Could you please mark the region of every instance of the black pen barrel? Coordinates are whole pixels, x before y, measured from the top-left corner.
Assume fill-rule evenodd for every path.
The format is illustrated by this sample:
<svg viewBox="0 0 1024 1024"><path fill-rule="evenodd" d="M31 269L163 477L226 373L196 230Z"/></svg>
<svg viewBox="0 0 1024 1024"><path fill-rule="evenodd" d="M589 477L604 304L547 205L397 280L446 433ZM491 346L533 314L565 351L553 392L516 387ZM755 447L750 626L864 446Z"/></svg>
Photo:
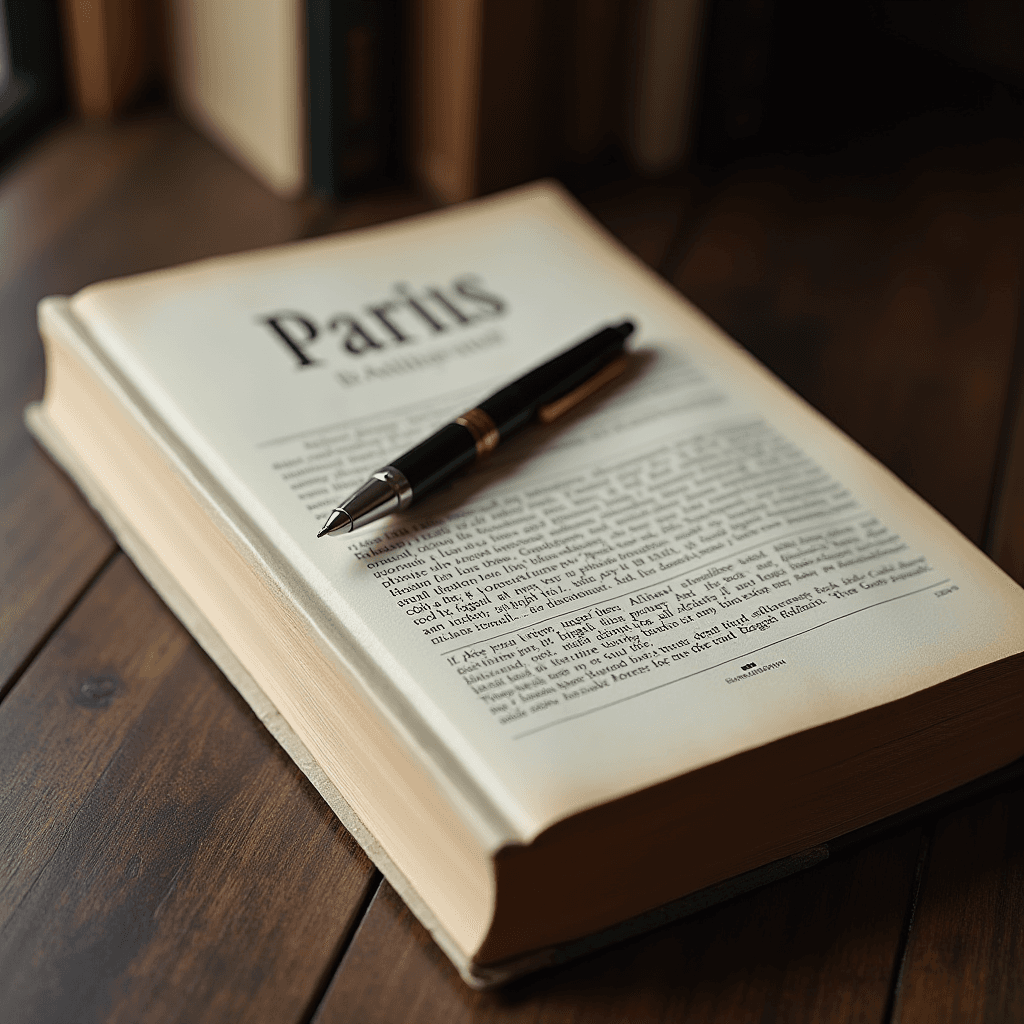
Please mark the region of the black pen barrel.
<svg viewBox="0 0 1024 1024"><path fill-rule="evenodd" d="M472 411L463 416L464 423L451 422L391 463L407 480L415 499L419 499L471 465L479 456L535 418L540 407L568 393L590 378L620 353L634 326L629 320L613 327L606 328L503 388L479 404L476 408L489 416L497 433L489 443L480 443L490 424L482 428Z"/></svg>
<svg viewBox="0 0 1024 1024"><path fill-rule="evenodd" d="M622 351L626 340L635 328L630 320L618 325L606 328L498 391L480 403L479 408L490 416L503 439L523 427L535 417L539 408L570 392L593 376Z"/></svg>
<svg viewBox="0 0 1024 1024"><path fill-rule="evenodd" d="M470 466L477 457L476 443L470 431L455 422L447 424L431 436L390 463L405 476L417 500L442 484L451 476Z"/></svg>

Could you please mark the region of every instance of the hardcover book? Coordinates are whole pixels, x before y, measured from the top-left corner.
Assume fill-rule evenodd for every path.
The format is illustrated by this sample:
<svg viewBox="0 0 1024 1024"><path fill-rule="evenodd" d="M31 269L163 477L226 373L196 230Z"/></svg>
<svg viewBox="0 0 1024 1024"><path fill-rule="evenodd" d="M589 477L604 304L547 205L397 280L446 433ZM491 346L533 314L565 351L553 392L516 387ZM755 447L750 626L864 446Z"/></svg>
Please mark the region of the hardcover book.
<svg viewBox="0 0 1024 1024"><path fill-rule="evenodd" d="M556 184L543 183L378 228L101 283L39 306L48 367L44 400L27 412L31 428L109 523L120 543L299 765L471 984L490 984L579 953L815 862L831 840L978 778L1024 755L1024 592L922 500L790 390L596 224ZM628 374L546 428L528 428L465 476L414 508L349 535L315 537L329 510L369 474L492 391L604 325L629 318L639 325Z"/></svg>
<svg viewBox="0 0 1024 1024"><path fill-rule="evenodd" d="M385 175L394 159L397 134L393 112L399 68L399 5L392 0L307 0L266 0L241 4L235 0L169 0L167 12L170 35L170 79L176 101L197 125L274 191L290 198L307 192L326 198L337 198Z"/></svg>

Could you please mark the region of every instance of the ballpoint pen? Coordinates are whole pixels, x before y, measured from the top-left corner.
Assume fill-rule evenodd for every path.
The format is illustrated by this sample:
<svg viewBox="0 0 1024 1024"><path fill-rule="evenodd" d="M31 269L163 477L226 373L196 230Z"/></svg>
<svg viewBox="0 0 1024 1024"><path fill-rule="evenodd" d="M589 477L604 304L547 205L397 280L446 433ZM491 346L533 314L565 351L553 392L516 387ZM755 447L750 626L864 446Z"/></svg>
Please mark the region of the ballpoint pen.
<svg viewBox="0 0 1024 1024"><path fill-rule="evenodd" d="M359 489L332 511L317 537L340 531L350 532L387 515L408 507L478 460L487 456L503 441L535 419L548 424L622 372L628 363L623 346L635 327L630 320L603 329L496 392L375 473Z"/></svg>

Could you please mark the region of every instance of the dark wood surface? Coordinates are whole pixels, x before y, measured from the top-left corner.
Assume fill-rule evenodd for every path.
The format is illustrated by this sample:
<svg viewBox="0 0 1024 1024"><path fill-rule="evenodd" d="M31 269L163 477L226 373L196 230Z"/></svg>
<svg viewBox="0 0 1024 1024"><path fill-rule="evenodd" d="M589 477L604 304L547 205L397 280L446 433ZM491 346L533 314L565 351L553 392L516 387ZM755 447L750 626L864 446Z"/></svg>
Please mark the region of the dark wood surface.
<svg viewBox="0 0 1024 1024"><path fill-rule="evenodd" d="M280 201L173 116L151 111L116 126L61 125L0 178L0 507L4 538L0 578L0 1020L22 1022L162 1021L483 1022L1020 1020L1024 1015L1024 789L1012 787L848 851L825 865L593 957L486 994L468 990L430 940L210 661L152 592L69 482L24 433L21 409L42 392L43 362L34 319L37 300L103 278L391 219L430 208L421 196L397 186L333 207ZM1024 409L1019 402L1020 354L1015 363L1024 236L1024 145L982 138L881 165L849 157L786 159L665 183L619 182L584 190L581 198L608 228L1015 574L1024 575Z"/></svg>

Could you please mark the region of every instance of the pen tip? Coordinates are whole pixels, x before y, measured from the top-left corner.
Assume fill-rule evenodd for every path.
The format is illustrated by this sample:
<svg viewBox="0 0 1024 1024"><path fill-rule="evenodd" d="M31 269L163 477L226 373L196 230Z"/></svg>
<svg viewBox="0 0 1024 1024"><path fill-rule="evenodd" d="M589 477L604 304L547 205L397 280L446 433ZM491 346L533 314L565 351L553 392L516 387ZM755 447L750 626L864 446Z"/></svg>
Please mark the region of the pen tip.
<svg viewBox="0 0 1024 1024"><path fill-rule="evenodd" d="M631 320L625 320L614 328L624 340L632 334L635 329L635 323Z"/></svg>
<svg viewBox="0 0 1024 1024"><path fill-rule="evenodd" d="M326 535L347 527L346 532L351 532L352 524L352 520L343 509L334 509L317 535L318 539Z"/></svg>

